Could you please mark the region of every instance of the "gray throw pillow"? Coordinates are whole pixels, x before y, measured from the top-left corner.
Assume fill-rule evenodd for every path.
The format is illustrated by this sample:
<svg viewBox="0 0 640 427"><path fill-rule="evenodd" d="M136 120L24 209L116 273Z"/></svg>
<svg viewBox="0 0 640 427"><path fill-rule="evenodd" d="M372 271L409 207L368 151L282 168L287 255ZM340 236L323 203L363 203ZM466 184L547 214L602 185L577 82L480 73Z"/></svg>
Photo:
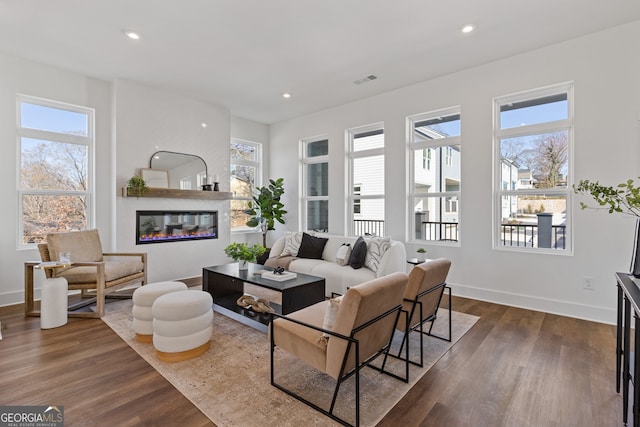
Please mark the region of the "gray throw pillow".
<svg viewBox="0 0 640 427"><path fill-rule="evenodd" d="M361 235L356 241L353 246L349 260L349 265L354 269L358 269L364 266L367 253L367 245L365 241Z"/></svg>

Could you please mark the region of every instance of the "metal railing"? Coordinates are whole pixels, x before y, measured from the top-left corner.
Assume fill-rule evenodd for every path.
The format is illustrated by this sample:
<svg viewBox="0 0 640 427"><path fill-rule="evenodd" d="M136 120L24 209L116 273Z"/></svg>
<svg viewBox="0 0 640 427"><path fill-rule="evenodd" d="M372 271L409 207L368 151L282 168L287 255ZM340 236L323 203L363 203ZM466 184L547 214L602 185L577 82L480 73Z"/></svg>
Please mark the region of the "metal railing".
<svg viewBox="0 0 640 427"><path fill-rule="evenodd" d="M421 235L424 240L437 241L459 241L459 223L452 222L421 221Z"/></svg>
<svg viewBox="0 0 640 427"><path fill-rule="evenodd" d="M529 247L538 247L538 225L532 224L502 224L500 237L502 245L506 246ZM566 249L566 225L553 225L551 228L551 247L555 249Z"/></svg>
<svg viewBox="0 0 640 427"><path fill-rule="evenodd" d="M354 235L359 236L363 235L380 236L384 236L384 220L366 220L354 219L353 222L354 231Z"/></svg>

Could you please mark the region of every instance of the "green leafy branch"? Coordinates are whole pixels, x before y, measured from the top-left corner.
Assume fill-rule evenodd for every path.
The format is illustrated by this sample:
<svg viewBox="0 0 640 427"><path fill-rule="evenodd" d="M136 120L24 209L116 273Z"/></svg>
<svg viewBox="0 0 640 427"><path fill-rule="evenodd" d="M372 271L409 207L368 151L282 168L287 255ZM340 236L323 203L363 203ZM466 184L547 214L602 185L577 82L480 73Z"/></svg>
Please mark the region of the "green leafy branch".
<svg viewBox="0 0 640 427"><path fill-rule="evenodd" d="M582 202L579 203L582 210L589 208L596 209L608 209L609 213L617 212L640 217L640 187L634 186L634 180L630 179L624 183L620 183L616 187L600 185L599 181L593 182L586 180L580 180L577 185L573 185L573 189L576 194L589 194L601 208L593 208Z"/></svg>

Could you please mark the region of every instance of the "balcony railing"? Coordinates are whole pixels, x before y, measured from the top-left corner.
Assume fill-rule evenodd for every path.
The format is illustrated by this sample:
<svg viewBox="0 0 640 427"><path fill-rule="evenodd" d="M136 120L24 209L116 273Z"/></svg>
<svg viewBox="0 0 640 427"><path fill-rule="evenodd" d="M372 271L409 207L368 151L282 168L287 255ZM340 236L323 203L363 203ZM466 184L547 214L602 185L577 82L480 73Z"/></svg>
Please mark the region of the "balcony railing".
<svg viewBox="0 0 640 427"><path fill-rule="evenodd" d="M527 247L538 248L538 225L534 224L502 224L500 237L502 245L506 246ZM422 240L435 241L459 241L459 223L449 222L421 221L420 237ZM384 220L354 220L354 235L363 235L384 236ZM566 249L566 225L553 225L551 228L551 248L556 249Z"/></svg>
<svg viewBox="0 0 640 427"><path fill-rule="evenodd" d="M529 247L538 247L538 225L532 224L502 224L500 237L502 245L506 246ZM551 228L551 248L556 249L566 249L566 225L553 225Z"/></svg>
<svg viewBox="0 0 640 427"><path fill-rule="evenodd" d="M367 220L353 219L354 235L359 236L369 235L372 236L384 236L384 220Z"/></svg>

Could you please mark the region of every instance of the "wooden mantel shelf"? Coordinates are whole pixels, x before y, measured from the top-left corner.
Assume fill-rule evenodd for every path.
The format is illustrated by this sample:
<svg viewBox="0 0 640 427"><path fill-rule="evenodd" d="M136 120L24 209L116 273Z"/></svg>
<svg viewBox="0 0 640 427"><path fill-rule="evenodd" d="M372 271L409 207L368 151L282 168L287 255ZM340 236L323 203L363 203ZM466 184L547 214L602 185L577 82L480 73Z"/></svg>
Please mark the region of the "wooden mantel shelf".
<svg viewBox="0 0 640 427"><path fill-rule="evenodd" d="M138 194L131 188L124 187L120 189L122 197L143 197L166 198L198 199L219 200L228 200L232 198L232 192L207 191L170 189L164 188L148 188L143 191L142 194Z"/></svg>

